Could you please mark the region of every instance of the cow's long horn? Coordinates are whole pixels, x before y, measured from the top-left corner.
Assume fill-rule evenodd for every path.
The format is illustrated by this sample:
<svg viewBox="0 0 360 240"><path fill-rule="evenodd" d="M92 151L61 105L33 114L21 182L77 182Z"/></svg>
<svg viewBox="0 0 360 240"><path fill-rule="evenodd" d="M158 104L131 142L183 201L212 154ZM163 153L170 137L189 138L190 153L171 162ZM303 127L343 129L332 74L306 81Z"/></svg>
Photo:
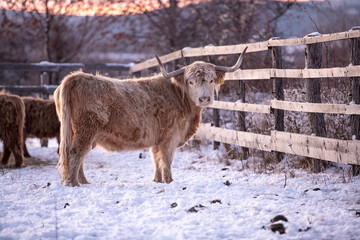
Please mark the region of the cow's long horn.
<svg viewBox="0 0 360 240"><path fill-rule="evenodd" d="M242 53L234 66L230 67L220 66L215 66L215 70L219 71L228 72L233 72L237 70L241 65L243 61L244 55L248 47L245 47Z"/></svg>
<svg viewBox="0 0 360 240"><path fill-rule="evenodd" d="M164 77L165 78L169 78L177 76L183 74L185 70L184 68L179 69L169 73L165 70L165 66L164 68L163 64L160 59L156 54L155 56L157 60L161 71Z"/></svg>

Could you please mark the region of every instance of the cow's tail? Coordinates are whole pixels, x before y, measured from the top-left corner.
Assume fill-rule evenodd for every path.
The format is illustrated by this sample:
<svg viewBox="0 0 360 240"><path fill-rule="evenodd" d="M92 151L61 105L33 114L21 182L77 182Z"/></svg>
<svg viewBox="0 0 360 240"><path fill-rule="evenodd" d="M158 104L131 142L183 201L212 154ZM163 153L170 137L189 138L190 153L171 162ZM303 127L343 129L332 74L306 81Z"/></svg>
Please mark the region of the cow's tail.
<svg viewBox="0 0 360 240"><path fill-rule="evenodd" d="M62 175L62 179L61 184L68 178L70 168L69 161L69 151L71 144L73 133L71 126L71 120L70 101L71 91L73 83L71 75L68 75L63 81L61 85L57 88L54 94L55 102L58 116L61 123L60 130L60 142L59 151L60 159L58 165L61 171Z"/></svg>

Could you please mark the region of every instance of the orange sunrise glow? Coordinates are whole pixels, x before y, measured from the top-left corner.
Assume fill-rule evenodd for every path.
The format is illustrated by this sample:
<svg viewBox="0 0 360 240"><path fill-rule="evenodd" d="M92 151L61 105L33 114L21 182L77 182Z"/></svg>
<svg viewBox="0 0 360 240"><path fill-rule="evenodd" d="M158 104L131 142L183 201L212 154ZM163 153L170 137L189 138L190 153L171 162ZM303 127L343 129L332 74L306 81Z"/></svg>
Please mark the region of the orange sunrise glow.
<svg viewBox="0 0 360 240"><path fill-rule="evenodd" d="M83 16L106 15L112 15L133 14L142 13L146 11L150 11L161 8L161 6L157 0L142 0L125 1L114 3L102 0L89 0L81 2L71 1L59 1L49 0L48 6L51 14L61 14ZM0 9L25 10L30 12L37 11L35 12L45 13L45 0L29 0L24 2L15 0L10 0L9 2L0 2ZM205 2L210 0L183 0L179 2L179 6L182 7L191 4L197 4L201 2ZM280 2L293 2L326 1L328 0L273 0ZM169 5L169 1L163 1L165 6Z"/></svg>
<svg viewBox="0 0 360 240"><path fill-rule="evenodd" d="M81 2L69 1L59 1L57 4L55 1L49 0L48 6L51 14L61 14L83 16L106 15L114 15L131 14L142 13L146 11L150 11L161 8L161 6L158 1L154 0L146 0L124 1L117 3L110 3L106 1L98 0L90 0ZM14 0L8 2L11 3L4 2L0 3L0 9L25 10L29 12L33 12L34 11L42 13L46 13L45 0L30 0L25 3ZM191 3L195 4L205 0L184 0L179 2L179 6L182 7ZM164 5L167 6L169 5L168 1L164 1Z"/></svg>

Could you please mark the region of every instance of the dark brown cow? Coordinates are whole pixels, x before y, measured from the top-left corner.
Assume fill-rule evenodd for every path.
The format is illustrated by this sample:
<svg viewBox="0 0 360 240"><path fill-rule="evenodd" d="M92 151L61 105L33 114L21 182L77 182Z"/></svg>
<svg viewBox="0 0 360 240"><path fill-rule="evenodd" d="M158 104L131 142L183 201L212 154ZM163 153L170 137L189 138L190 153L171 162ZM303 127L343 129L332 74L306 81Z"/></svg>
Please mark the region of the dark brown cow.
<svg viewBox="0 0 360 240"><path fill-rule="evenodd" d="M55 100L57 111L61 124L60 158L59 162L64 182L70 186L77 186L88 183L83 170L84 157L94 144L110 151L120 151L150 148L152 153L155 166L154 182L172 182L171 166L176 148L180 147L185 143L195 134L200 123L202 109L212 103L214 91L220 84L225 73L237 70L241 64L246 48L236 64L232 67L224 67L202 62L195 62L179 70L170 73L166 72L159 59L159 63L163 76L159 75L144 78L123 80L114 79L99 75L93 75L80 72L76 72L66 76L55 92Z"/></svg>
<svg viewBox="0 0 360 240"><path fill-rule="evenodd" d="M57 114L54 100L45 100L40 98L26 97L21 97L25 105L25 125L23 137L24 137L24 143L23 148L25 157L31 157L26 147L26 138L29 136L38 137L36 138L45 139L52 138L56 137L59 143L60 127L60 123Z"/></svg>
<svg viewBox="0 0 360 240"><path fill-rule="evenodd" d="M20 97L7 93L4 91L0 91L0 138L3 142L3 152L1 162L2 165L8 165L11 153L13 153L15 160L15 166L19 167L23 166L23 151L22 147L23 143L23 133L25 113L25 109L24 104Z"/></svg>

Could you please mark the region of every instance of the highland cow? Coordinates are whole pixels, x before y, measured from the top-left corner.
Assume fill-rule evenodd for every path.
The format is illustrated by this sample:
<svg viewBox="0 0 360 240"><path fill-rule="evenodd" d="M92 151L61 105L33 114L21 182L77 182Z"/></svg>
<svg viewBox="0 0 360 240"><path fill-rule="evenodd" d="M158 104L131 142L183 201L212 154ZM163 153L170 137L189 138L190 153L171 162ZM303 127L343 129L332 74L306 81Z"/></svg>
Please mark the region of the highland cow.
<svg viewBox="0 0 360 240"><path fill-rule="evenodd" d="M54 93L58 116L61 122L60 139L60 157L59 164L62 174L62 182L69 186L77 186L88 183L83 171L84 157L95 144L109 151L123 151L150 148L152 153L155 167L154 182L172 183L171 166L176 148L180 147L188 141L196 132L200 123L202 109L212 103L215 89L222 83L225 72L231 72L237 70L240 66L246 49L233 67L225 67L203 62L196 62L168 74L157 57L162 74L136 79L119 80L99 75L94 75L81 72L77 72L70 74L64 78L61 84Z"/></svg>
<svg viewBox="0 0 360 240"><path fill-rule="evenodd" d="M26 138L30 136L42 139L54 138L56 137L59 143L60 128L60 124L59 120L57 116L55 104L54 100L45 100L40 98L26 97L21 97L25 105L25 125L23 137L24 141L23 149L25 157L31 157L27 149L26 144Z"/></svg>
<svg viewBox="0 0 360 240"><path fill-rule="evenodd" d="M22 144L23 146L23 132L25 116L25 107L23 102L20 97L7 93L4 91L0 91L0 138L3 142L3 150L1 162L2 165L8 165L11 153L13 153L15 160L15 167L22 167L24 162Z"/></svg>

